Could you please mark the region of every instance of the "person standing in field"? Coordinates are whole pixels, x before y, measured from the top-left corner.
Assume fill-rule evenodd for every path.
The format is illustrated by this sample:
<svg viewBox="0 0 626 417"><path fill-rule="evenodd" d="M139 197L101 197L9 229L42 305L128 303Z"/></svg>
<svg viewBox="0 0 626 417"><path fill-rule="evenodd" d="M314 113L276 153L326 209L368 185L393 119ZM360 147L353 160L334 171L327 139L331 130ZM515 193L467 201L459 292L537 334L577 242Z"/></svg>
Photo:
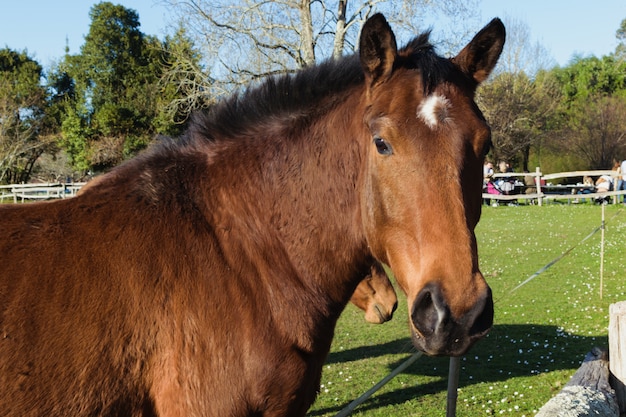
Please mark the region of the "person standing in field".
<svg viewBox="0 0 626 417"><path fill-rule="evenodd" d="M619 171L621 175L619 178L617 190L622 191L626 190L626 159L621 162L620 168L619 166ZM617 199L618 197L618 203L621 199L626 205L626 195L620 196L618 194Z"/></svg>

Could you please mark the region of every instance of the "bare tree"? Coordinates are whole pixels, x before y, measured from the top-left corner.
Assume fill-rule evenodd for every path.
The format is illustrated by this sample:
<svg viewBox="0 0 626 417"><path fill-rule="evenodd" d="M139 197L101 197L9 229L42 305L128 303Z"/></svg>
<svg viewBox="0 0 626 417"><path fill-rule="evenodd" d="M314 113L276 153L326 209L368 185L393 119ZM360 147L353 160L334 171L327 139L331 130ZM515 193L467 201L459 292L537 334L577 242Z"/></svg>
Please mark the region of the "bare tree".
<svg viewBox="0 0 626 417"><path fill-rule="evenodd" d="M591 169L610 169L614 159L622 159L626 153L626 101L623 97L595 95L574 110L575 114L574 123L563 133L565 146L587 163Z"/></svg>
<svg viewBox="0 0 626 417"><path fill-rule="evenodd" d="M626 19L623 19L620 24L620 27L616 31L616 37L618 41L618 44L615 51L615 55L618 59L622 60L626 59Z"/></svg>
<svg viewBox="0 0 626 417"><path fill-rule="evenodd" d="M550 119L555 113L559 102L560 92L557 81L545 70L554 64L554 60L539 42L533 44L529 27L525 22L507 16L503 19L507 30L507 40L494 76L479 89L477 101L483 110L492 127L492 139L494 146L491 157L497 160L504 160L518 166L524 170L528 170L529 158L531 147L539 147Z"/></svg>
<svg viewBox="0 0 626 417"><path fill-rule="evenodd" d="M214 83L206 74L201 62L201 55L184 27L179 26L174 34L166 37L163 47L163 75L160 81L160 86L163 92L170 92L164 95L168 101L162 110L168 120L172 120L178 125L182 125L194 110L210 106L213 101L206 88Z"/></svg>
<svg viewBox="0 0 626 417"><path fill-rule="evenodd" d="M492 139L494 146L491 156L496 160L504 160L513 164L519 165L522 170L528 170L529 157L531 147L540 145L541 141L547 130L548 123L555 113L559 104L560 94L558 85L550 73L541 72L532 79L523 72L513 73L501 72L479 90L477 101L483 110L492 128Z"/></svg>
<svg viewBox="0 0 626 417"><path fill-rule="evenodd" d="M548 50L538 41L533 42L531 32L527 23L522 20L514 18L510 16L504 16L503 21L507 30L507 37L504 49L497 68L498 72L506 72L514 74L524 73L532 77L539 71L553 67L557 64Z"/></svg>
<svg viewBox="0 0 626 417"><path fill-rule="evenodd" d="M14 101L7 96L0 94L0 182L15 183L28 181L36 161L43 153L55 148L56 136L42 134L43 119L39 117L32 117L28 114L14 110ZM29 102L40 104L39 100L29 100ZM4 82L0 80L0 90L2 90Z"/></svg>
<svg viewBox="0 0 626 417"><path fill-rule="evenodd" d="M31 116L28 112L16 107L14 96L0 93L0 182L21 182L27 180L34 164L37 159L44 151L48 144L40 139L38 132L41 126L41 118ZM41 97L33 96L18 104L27 108L41 104ZM11 90L11 80L5 79L0 79L0 91Z"/></svg>
<svg viewBox="0 0 626 417"><path fill-rule="evenodd" d="M375 12L383 11L401 38L413 36L424 28L425 15L442 16L450 21L468 22L477 15L476 1L446 0L435 2L428 0L368 0L364 1L288 0L270 1L248 0L162 0L178 18L203 53L204 78L212 85L202 87L203 91L218 95L263 76L292 71L330 57L337 57L354 50L362 22ZM468 35L470 30L467 24L456 24L455 28L466 27L464 35ZM457 35L460 41L466 41Z"/></svg>

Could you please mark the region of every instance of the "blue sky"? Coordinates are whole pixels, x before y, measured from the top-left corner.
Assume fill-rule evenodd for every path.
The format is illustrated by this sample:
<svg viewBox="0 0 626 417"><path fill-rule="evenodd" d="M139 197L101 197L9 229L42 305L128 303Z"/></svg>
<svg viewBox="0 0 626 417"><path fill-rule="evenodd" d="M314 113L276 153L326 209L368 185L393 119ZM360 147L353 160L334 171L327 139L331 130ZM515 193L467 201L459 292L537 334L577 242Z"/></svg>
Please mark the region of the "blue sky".
<svg viewBox="0 0 626 417"><path fill-rule="evenodd" d="M480 25L486 24L491 18L508 16L526 23L530 30L532 43L540 42L560 66L566 65L574 54L603 56L613 51L617 44L615 33L626 14L626 1L622 0L482 0ZM17 50L25 49L45 67L63 56L67 38L71 53L78 53L89 26L89 8L98 1L82 0L68 0L61 2L46 0L0 0L0 48L5 46ZM155 0L113 0L113 2L136 10L139 14L142 32L163 38L167 30L167 25L175 23L169 20L167 10Z"/></svg>

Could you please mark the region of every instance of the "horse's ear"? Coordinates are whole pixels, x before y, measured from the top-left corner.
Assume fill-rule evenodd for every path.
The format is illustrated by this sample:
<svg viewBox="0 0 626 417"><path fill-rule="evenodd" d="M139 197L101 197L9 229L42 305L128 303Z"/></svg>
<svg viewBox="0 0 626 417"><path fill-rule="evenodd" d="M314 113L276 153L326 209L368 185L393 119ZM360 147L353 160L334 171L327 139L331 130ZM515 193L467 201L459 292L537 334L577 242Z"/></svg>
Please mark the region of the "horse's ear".
<svg viewBox="0 0 626 417"><path fill-rule="evenodd" d="M471 77L478 83L483 82L489 75L495 66L504 46L505 40L505 28L500 19L495 18L479 32L474 37L459 53L459 54L451 60L465 73Z"/></svg>
<svg viewBox="0 0 626 417"><path fill-rule="evenodd" d="M367 83L370 86L383 81L391 74L397 53L397 46L395 36L386 20L382 14L376 14L365 22L361 32L359 49L360 61L365 73Z"/></svg>

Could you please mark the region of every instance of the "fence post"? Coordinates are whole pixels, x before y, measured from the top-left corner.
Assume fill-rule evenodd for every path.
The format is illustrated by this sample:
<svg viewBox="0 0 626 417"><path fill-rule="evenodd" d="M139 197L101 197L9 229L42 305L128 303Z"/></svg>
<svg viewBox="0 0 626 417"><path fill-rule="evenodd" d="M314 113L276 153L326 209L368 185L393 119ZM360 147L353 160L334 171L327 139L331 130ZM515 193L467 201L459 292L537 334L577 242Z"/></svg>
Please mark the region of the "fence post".
<svg viewBox="0 0 626 417"><path fill-rule="evenodd" d="M615 171L612 175L613 185L612 189L614 190L612 191L619 191L618 188L618 183L621 176L622 175L618 172L620 171ZM619 203L618 202L619 198L619 194L614 194L612 197L614 205Z"/></svg>
<svg viewBox="0 0 626 417"><path fill-rule="evenodd" d="M542 206L542 202L541 193L542 193L541 188L541 172L540 167L536 167L536 174L534 178L535 178L536 190L537 194L539 195L537 199L539 207L540 206Z"/></svg>
<svg viewBox="0 0 626 417"><path fill-rule="evenodd" d="M604 260L605 238L605 206L606 205L602 204L601 209L601 239L600 262L600 289L599 294L601 300L603 297L603 282Z"/></svg>
<svg viewBox="0 0 626 417"><path fill-rule="evenodd" d="M619 417L618 405L615 394L609 383L609 368L607 350L594 347L586 356L580 367L559 393L543 405L535 417L562 417L569 416L586 417L590 416Z"/></svg>
<svg viewBox="0 0 626 417"><path fill-rule="evenodd" d="M458 393L458 388L460 368L460 357L450 357L449 366L448 388L447 399L446 417L456 417L456 412Z"/></svg>
<svg viewBox="0 0 626 417"><path fill-rule="evenodd" d="M609 310L609 356L610 378L611 385L615 392L619 406L620 413L626 413L626 317L626 300L610 305Z"/></svg>

